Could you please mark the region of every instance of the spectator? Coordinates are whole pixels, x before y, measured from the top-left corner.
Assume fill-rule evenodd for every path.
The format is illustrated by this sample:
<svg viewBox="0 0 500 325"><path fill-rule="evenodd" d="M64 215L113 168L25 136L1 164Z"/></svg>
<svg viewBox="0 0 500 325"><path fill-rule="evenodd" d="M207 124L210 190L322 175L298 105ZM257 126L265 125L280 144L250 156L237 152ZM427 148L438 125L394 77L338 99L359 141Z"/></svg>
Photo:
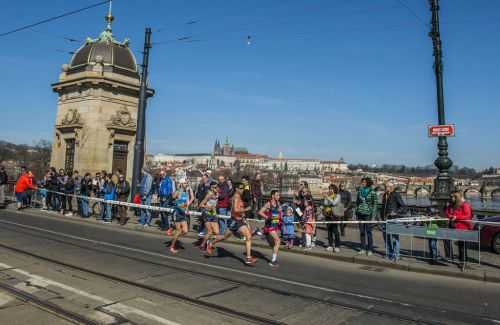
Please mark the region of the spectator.
<svg viewBox="0 0 500 325"><path fill-rule="evenodd" d="M77 170L76 169L73 173L74 185L74 193L76 196L77 210L77 214L82 217L81 198L79 197L81 194L81 186L82 178Z"/></svg>
<svg viewBox="0 0 500 325"><path fill-rule="evenodd" d="M292 206L286 206L283 208L284 214L282 220L282 225L281 232L287 249L291 249L293 247L295 238L294 215L294 210Z"/></svg>
<svg viewBox="0 0 500 325"><path fill-rule="evenodd" d="M343 204L336 185L330 184L328 192L324 194L323 207L323 215L326 221L339 221L344 214L344 209ZM328 240L328 246L325 250L330 251L340 252L340 237L338 224L330 223L327 224Z"/></svg>
<svg viewBox="0 0 500 325"><path fill-rule="evenodd" d="M351 219L352 217L352 196L350 192L345 188L345 184L341 183L339 186L339 194L341 198L341 201L344 207L345 211L343 217L340 219L343 221L347 221ZM343 222L340 226L340 232L341 236L345 236L345 229L347 224Z"/></svg>
<svg viewBox="0 0 500 325"><path fill-rule="evenodd" d="M306 199L308 199L312 200L312 196L311 198L310 193L308 182L303 181L299 183L299 188L297 192L295 193L294 198L294 202L301 211L303 214L305 210L305 203Z"/></svg>
<svg viewBox="0 0 500 325"><path fill-rule="evenodd" d="M130 185L128 181L126 180L124 175L120 173L118 177L118 184L116 185L117 193L117 200L121 202L128 202L128 198L130 194ZM121 225L125 225L128 221L129 219L127 215L127 210L128 210L126 206L119 205L117 208L118 214L118 218L119 222Z"/></svg>
<svg viewBox="0 0 500 325"><path fill-rule="evenodd" d="M165 169L160 170L160 175L158 187L158 192L160 207L166 208L172 206L173 202L173 194L175 191L175 182L170 176L166 175ZM172 226L170 220L170 213L163 211L160 214L160 228L163 230L167 230L170 234L172 231Z"/></svg>
<svg viewBox="0 0 500 325"><path fill-rule="evenodd" d="M61 203L60 200L60 195L57 193L59 189L58 176L56 169L53 167L51 167L48 182L47 189L48 187L48 192L47 201L49 202L51 210L59 212Z"/></svg>
<svg viewBox="0 0 500 325"><path fill-rule="evenodd" d="M445 210L445 216L449 219L450 223L450 227L460 231L465 231L473 229L471 221L472 219L472 209L470 205L464 198L462 192L458 191L453 191L451 194L451 201L448 205ZM467 259L467 246L465 242L459 240L458 244L459 252L459 259L461 263L466 263ZM452 249L449 250L453 256ZM450 241L447 245L451 246Z"/></svg>
<svg viewBox="0 0 500 325"><path fill-rule="evenodd" d="M243 176L241 180L244 189L242 194L242 198L245 209L246 208L250 207L251 209L253 206L254 201L253 199L252 190L249 178L248 176ZM254 213L250 210L246 215L247 218L251 218L254 217Z"/></svg>
<svg viewBox="0 0 500 325"><path fill-rule="evenodd" d="M385 221L396 218L401 209L405 207L405 204L399 192L395 191L393 183L385 183L385 191L382 198L381 215L381 219ZM386 229L386 224L382 224L381 227L383 233L384 241L386 245L387 258L395 262L397 262L400 258L400 242L399 235L395 234L387 236Z"/></svg>
<svg viewBox="0 0 500 325"><path fill-rule="evenodd" d="M227 216L230 214L231 192L230 186L223 175L218 176L218 191L217 212L218 214ZM227 220L225 219L219 218L218 222L219 224L219 234L224 235L227 224Z"/></svg>
<svg viewBox="0 0 500 325"><path fill-rule="evenodd" d="M65 189L64 193L65 193L67 212L64 216L72 216L73 214L73 206L72 204L73 200L73 196L75 192L75 184L72 171L68 171L67 175L67 179L65 185Z"/></svg>
<svg viewBox="0 0 500 325"><path fill-rule="evenodd" d="M0 208L5 208L5 192L7 187L8 181L8 176L5 170L5 168L4 166L0 166Z"/></svg>
<svg viewBox="0 0 500 325"><path fill-rule="evenodd" d="M66 183L68 178L66 174L64 169L60 169L58 174L57 175L57 191L62 194L59 194L60 208L60 213L64 215L66 211L66 197L64 194L66 190Z"/></svg>
<svg viewBox="0 0 500 325"><path fill-rule="evenodd" d="M252 194L254 207L254 211L258 211L262 208L263 204L263 199L264 185L262 181L261 173L257 173L251 185Z"/></svg>
<svg viewBox="0 0 500 325"><path fill-rule="evenodd" d="M374 182L369 178L363 178L361 182L361 187L358 192L356 203L356 213L358 221L372 221L376 215L378 200L377 195L372 188ZM360 239L361 248L358 254L366 254L369 256L373 255L373 245L372 224L368 223L359 223Z"/></svg>
<svg viewBox="0 0 500 325"><path fill-rule="evenodd" d="M315 217L313 204L312 200L306 199L305 202L305 207L303 219L303 232L305 244L305 249L307 250L311 250L313 246L312 245L312 238L315 232Z"/></svg>
<svg viewBox="0 0 500 325"><path fill-rule="evenodd" d="M97 185L98 191L98 197L104 199L105 199L105 193L109 182L111 182L111 178L109 176L106 172L102 172L100 180ZM99 217L99 220L103 221L106 220L107 208L107 206L105 202L100 202L101 209Z"/></svg>
<svg viewBox="0 0 500 325"><path fill-rule="evenodd" d="M91 175L90 173L86 173L81 181L80 188L80 194L82 197L80 201L81 207L81 217L86 218L90 217L89 203L89 199L88 198L90 195L92 191L93 186L92 183Z"/></svg>
<svg viewBox="0 0 500 325"><path fill-rule="evenodd" d="M153 178L149 172L143 167L142 173L142 177L139 190L141 197L141 204L149 206L151 205L153 190ZM149 227L151 222L151 210L147 209L142 209L140 218L139 223L145 227Z"/></svg>
<svg viewBox="0 0 500 325"><path fill-rule="evenodd" d="M28 177L30 188L28 188L25 192L23 204L24 207L31 207L32 202L33 188L34 181L34 177L30 170L26 170L26 173Z"/></svg>
<svg viewBox="0 0 500 325"><path fill-rule="evenodd" d="M102 189L104 184L104 180L101 176L101 174L100 172L96 172L95 176L92 181L92 191L95 197L102 198Z"/></svg>
<svg viewBox="0 0 500 325"><path fill-rule="evenodd" d="M25 207L24 204L25 200L26 192L32 189L37 189L35 188L37 187L33 186L32 180L28 174L26 168L22 168L22 170L20 176L17 181L15 187L15 193L17 205L17 210L21 210L20 209Z"/></svg>
<svg viewBox="0 0 500 325"><path fill-rule="evenodd" d="M104 188L104 200L107 200L112 201L116 200L116 185L117 181L112 181L115 179L114 175L110 174L108 174L106 178L107 182ZM105 214L103 217L103 221L108 224L112 222L113 215L112 211L114 206L110 203L104 203Z"/></svg>
<svg viewBox="0 0 500 325"><path fill-rule="evenodd" d="M47 210L49 205L47 187L50 176L50 170L46 170L46 171L42 180L40 180L38 188L38 192L40 195L42 202L42 210Z"/></svg>

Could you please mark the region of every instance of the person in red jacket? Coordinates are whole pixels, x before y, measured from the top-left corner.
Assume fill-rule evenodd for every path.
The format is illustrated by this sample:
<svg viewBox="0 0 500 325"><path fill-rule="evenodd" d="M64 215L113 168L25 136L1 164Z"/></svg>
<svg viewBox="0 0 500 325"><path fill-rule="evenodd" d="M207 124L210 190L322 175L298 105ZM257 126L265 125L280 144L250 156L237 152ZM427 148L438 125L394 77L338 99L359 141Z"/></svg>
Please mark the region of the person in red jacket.
<svg viewBox="0 0 500 325"><path fill-rule="evenodd" d="M464 231L468 230L472 230L472 209L469 203L465 199L461 191L453 191L451 194L451 200L450 204L446 207L445 211L445 215L450 221L450 226L455 229ZM458 241L459 253L459 258L461 262L465 262L467 258L467 250L466 243L462 241Z"/></svg>
<svg viewBox="0 0 500 325"><path fill-rule="evenodd" d="M26 168L22 168L22 170L21 174L18 179L15 186L15 192L17 204L17 209L20 210L23 206L23 202L24 202L27 191L31 190L36 188L33 184L33 177L31 173L31 177L27 171Z"/></svg>

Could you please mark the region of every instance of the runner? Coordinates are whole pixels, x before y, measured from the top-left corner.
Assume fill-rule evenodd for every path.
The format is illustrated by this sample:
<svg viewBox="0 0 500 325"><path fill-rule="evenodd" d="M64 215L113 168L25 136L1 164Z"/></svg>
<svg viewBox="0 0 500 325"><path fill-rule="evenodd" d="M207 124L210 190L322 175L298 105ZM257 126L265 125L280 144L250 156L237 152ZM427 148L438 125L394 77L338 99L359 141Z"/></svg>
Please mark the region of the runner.
<svg viewBox="0 0 500 325"><path fill-rule="evenodd" d="M170 252L174 254L178 253L178 250L176 249L176 245L179 238L184 235L188 232L188 227L187 218L189 217L186 212L194 199L194 194L191 188L187 183L187 179L183 178L179 180L179 188L175 193L173 197L175 201L174 221L176 230L173 238L171 242Z"/></svg>
<svg viewBox="0 0 500 325"><path fill-rule="evenodd" d="M245 241L246 253L245 265L254 266L256 262L256 258L251 255L251 239L252 235L250 226L244 218L245 212L249 211L253 208L250 206L245 208L243 201L241 196L244 190L244 186L240 183L235 185L236 190L233 196L232 203L231 218L228 226L228 230L223 237L220 237L207 244L207 255L212 255L216 243L228 239L233 234L237 236L243 236Z"/></svg>
<svg viewBox="0 0 500 325"><path fill-rule="evenodd" d="M206 233L201 244L200 243L200 248L202 251L206 250L206 244L208 240L215 236L219 235L219 226L217 217L217 213L216 209L218 200L218 187L217 183L213 181L210 185L210 189L207 193L202 201L199 206L202 210L206 228Z"/></svg>
<svg viewBox="0 0 500 325"><path fill-rule="evenodd" d="M269 244L273 249L272 260L268 263L272 267L277 267L278 265L277 259L280 245L281 241L278 232L280 230L280 226L282 217L282 211L280 205L280 193L276 190L271 190L271 197L270 201L265 204L258 212L259 216L265 219L264 233L266 236Z"/></svg>

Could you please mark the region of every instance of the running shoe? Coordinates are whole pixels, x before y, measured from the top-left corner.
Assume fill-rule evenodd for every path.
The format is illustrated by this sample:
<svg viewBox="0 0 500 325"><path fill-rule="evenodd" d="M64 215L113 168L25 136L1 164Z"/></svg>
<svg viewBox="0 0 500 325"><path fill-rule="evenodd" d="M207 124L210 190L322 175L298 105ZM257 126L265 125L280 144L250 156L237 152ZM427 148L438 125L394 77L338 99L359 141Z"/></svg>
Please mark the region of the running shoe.
<svg viewBox="0 0 500 325"><path fill-rule="evenodd" d="M213 248L214 248L211 243L207 243L206 249L205 253L206 251L206 255L211 256L213 255Z"/></svg>
<svg viewBox="0 0 500 325"><path fill-rule="evenodd" d="M326 249L326 251L332 252L334 250L332 246L328 246Z"/></svg>
<svg viewBox="0 0 500 325"><path fill-rule="evenodd" d="M202 245L201 244L198 246L201 251L203 252L207 250L208 244L209 243L206 243Z"/></svg>
<svg viewBox="0 0 500 325"><path fill-rule="evenodd" d="M339 253L340 252L340 248L336 247L334 248L334 252Z"/></svg>
<svg viewBox="0 0 500 325"><path fill-rule="evenodd" d="M245 264L250 266L254 266L256 263L257 259L255 257L251 256L252 257L247 257L245 260Z"/></svg>
<svg viewBox="0 0 500 325"><path fill-rule="evenodd" d="M257 227L252 235L253 236L257 235L258 236L263 236L263 234L261 230L259 230L261 229Z"/></svg>
<svg viewBox="0 0 500 325"><path fill-rule="evenodd" d="M278 267L279 265L277 261L271 261L267 264L270 266L274 268Z"/></svg>

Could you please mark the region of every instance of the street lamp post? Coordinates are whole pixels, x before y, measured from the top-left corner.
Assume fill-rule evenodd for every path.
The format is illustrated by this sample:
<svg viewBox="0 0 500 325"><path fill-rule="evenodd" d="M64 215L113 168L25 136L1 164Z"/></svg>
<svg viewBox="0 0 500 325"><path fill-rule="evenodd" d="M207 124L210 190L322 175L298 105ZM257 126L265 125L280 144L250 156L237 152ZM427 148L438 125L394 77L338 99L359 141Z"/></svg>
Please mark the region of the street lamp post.
<svg viewBox="0 0 500 325"><path fill-rule="evenodd" d="M145 137L146 121L145 114L146 110L148 93L147 84L148 73L149 55L149 51L151 47L151 28L146 28L145 33L145 38L142 69L141 73L139 101L137 117L137 127L134 151L132 184L131 188L132 197L136 194L140 183L141 170L143 166L145 153Z"/></svg>
<svg viewBox="0 0 500 325"><path fill-rule="evenodd" d="M442 46L439 25L439 0L429 0L432 14L432 28L429 34L433 42L434 68L436 83L438 121L439 125L446 125L444 106L443 83ZM450 193L454 187L454 183L452 178L449 174L449 170L453 164L451 160L448 156L448 143L446 137L440 136L438 139L438 157L434 163L438 170L438 174L434 181L434 190L431 199L437 203L440 208L444 207L450 196Z"/></svg>

